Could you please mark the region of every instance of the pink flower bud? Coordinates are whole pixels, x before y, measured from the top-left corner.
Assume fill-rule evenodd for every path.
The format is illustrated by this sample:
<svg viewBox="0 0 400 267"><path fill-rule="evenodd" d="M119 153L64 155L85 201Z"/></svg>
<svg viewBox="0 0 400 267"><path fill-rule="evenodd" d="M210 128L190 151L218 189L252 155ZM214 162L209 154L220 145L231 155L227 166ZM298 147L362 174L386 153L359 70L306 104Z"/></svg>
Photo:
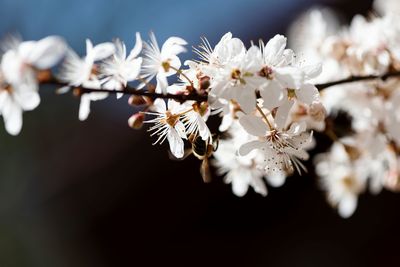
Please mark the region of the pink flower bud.
<svg viewBox="0 0 400 267"><path fill-rule="evenodd" d="M145 118L145 114L143 113L138 112L138 113L132 115L128 120L128 124L131 128L136 129L140 129L143 125L144 120Z"/></svg>
<svg viewBox="0 0 400 267"><path fill-rule="evenodd" d="M326 116L326 111L324 107L321 102L314 101L310 106L309 111L309 115L310 115L312 119L319 122L324 120Z"/></svg>

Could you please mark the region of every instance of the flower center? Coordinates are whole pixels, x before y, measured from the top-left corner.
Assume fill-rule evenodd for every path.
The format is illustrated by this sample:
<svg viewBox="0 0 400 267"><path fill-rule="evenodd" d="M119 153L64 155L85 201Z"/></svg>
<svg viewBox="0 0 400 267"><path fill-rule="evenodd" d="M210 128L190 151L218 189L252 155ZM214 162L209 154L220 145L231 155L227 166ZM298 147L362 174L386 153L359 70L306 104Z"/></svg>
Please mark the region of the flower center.
<svg viewBox="0 0 400 267"><path fill-rule="evenodd" d="M246 84L246 82L241 76L241 71L238 69L233 69L231 72L231 78L237 82L238 82L242 84Z"/></svg>
<svg viewBox="0 0 400 267"><path fill-rule="evenodd" d="M178 121L180 116L176 114L172 114L170 111L166 111L165 116L166 114L165 122L171 126L172 127L174 127Z"/></svg>
<svg viewBox="0 0 400 267"><path fill-rule="evenodd" d="M169 70L171 66L169 62L169 60L165 61L163 61L162 64L161 64L165 72L169 72Z"/></svg>
<svg viewBox="0 0 400 267"><path fill-rule="evenodd" d="M348 189L352 189L355 185L355 179L351 176L345 176L342 180L344 186Z"/></svg>
<svg viewBox="0 0 400 267"><path fill-rule="evenodd" d="M264 77L268 79L268 80L272 80L274 77L272 68L271 68L267 66L264 67L260 70L258 74L262 77Z"/></svg>
<svg viewBox="0 0 400 267"><path fill-rule="evenodd" d="M288 100L292 100L296 98L296 91L295 89L291 89L287 88L287 94Z"/></svg>

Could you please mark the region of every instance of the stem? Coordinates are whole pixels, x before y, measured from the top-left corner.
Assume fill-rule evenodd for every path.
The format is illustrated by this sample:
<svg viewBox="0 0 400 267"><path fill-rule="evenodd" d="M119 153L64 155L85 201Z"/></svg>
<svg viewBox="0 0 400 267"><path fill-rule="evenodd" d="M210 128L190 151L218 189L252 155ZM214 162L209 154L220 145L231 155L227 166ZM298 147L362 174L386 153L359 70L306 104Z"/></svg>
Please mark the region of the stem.
<svg viewBox="0 0 400 267"><path fill-rule="evenodd" d="M393 72L388 72L382 75L378 75L358 76L351 76L351 77L340 80L335 81L321 84L316 84L315 86L319 89L317 90L322 90L332 86L348 83L362 81L379 79L383 81L387 79L392 77L396 77L400 76L400 71L395 71Z"/></svg>
<svg viewBox="0 0 400 267"><path fill-rule="evenodd" d="M194 85L193 83L187 75L183 73L184 72L180 69L178 69L172 66L169 67L174 70L175 70L177 74L182 75L190 84L193 89L195 89Z"/></svg>
<svg viewBox="0 0 400 267"><path fill-rule="evenodd" d="M270 131L274 130L274 126L273 128L267 117L263 111L258 105L257 103L256 106L257 109L265 120L270 130Z"/></svg>
<svg viewBox="0 0 400 267"><path fill-rule="evenodd" d="M75 86L80 89L80 93L105 92L112 94L121 93L131 95L145 96L154 99L158 98L167 99L173 99L181 103L186 101L191 100L199 102L207 101L208 97L207 94L198 94L195 90L190 94L163 94L141 90L128 86L121 91L115 90L98 89L85 87L81 86ZM320 91L332 86L348 83L370 80L374 80L379 79L384 81L385 80L392 77L400 77L400 71L396 71L394 72L389 72L382 75L355 76L339 80L321 84L317 84L315 85ZM56 85L61 87L65 86L69 86L67 83L59 81L54 77L48 78L50 79L40 81L40 84ZM181 70L177 70L177 73L181 74L186 79L193 85L189 78L184 74L183 74Z"/></svg>
<svg viewBox="0 0 400 267"><path fill-rule="evenodd" d="M93 88L89 88L81 86L71 86L79 89L79 93L82 94L96 92L106 92L111 94L124 93L122 94L132 95L145 96L150 98L154 100L158 98L167 99L173 99L179 102L183 102L191 100L199 102L207 101L208 97L207 95L200 95L195 91L190 94L169 94L171 93L164 94L152 92L144 91L146 90L141 90L128 86L121 90L112 90ZM45 81L41 81L41 84L55 85L61 87L66 86L70 86L66 83L60 81L53 77L50 79Z"/></svg>

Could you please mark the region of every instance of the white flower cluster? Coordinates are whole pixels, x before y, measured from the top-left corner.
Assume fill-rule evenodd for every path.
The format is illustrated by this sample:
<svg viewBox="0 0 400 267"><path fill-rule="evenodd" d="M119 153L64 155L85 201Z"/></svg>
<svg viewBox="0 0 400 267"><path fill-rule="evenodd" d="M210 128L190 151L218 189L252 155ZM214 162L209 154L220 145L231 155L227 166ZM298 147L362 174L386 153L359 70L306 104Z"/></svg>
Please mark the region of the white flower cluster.
<svg viewBox="0 0 400 267"><path fill-rule="evenodd" d="M400 190L400 169L398 163L400 159L398 153L400 146L400 117L399 108L400 100L399 81L395 78L389 78L355 83L338 85L325 89L321 95L321 100L333 121L339 112L344 112L351 117L351 132L335 134L335 127L330 127L326 130L330 133L334 143L329 151L316 157L316 171L321 179L321 186L326 191L329 202L338 209L339 214L343 217L350 217L356 209L358 196L367 190L375 194L380 192L383 187L393 191ZM305 58L323 63L324 69L322 74L313 82L325 82L339 78L371 75L382 76L388 73L397 72L400 67L400 26L398 22L400 17L400 1L394 1L378 0L374 5L382 16L374 16L367 18L360 15L355 16L349 27L339 27L339 21L335 18L334 13L328 10L314 10L303 16L293 26L291 37L295 40L293 44Z"/></svg>
<svg viewBox="0 0 400 267"><path fill-rule="evenodd" d="M348 217L354 213L359 195L367 190L376 193L385 188L392 190L400 190L400 90L400 23L400 4L395 1L377 1L375 5L381 16L367 18L356 16L349 27L340 27L332 12L315 10L303 16L293 26L291 39L299 57L289 48L285 36L277 35L265 43L247 45L228 31L214 47L203 37L202 44L193 50L199 58L182 62L178 56L186 50L187 42L180 37L169 37L160 48L153 32L149 42L143 41L140 34L136 32L136 43L129 52L121 40L94 45L86 39L86 55L80 58L61 37L51 36L38 41L23 42L13 37L2 44L0 76L0 113L3 117L6 130L16 136L22 128L22 112L36 108L40 101L38 90L40 84L56 84L58 94L70 91L80 97L79 120L88 119L91 102L104 99L114 93L118 99L126 94L130 95L128 103L142 110L129 117L128 124L133 128L141 128L143 124L150 124L149 131L158 145L167 140L172 158L183 159L191 153L202 161L200 171L205 182L210 181L209 161L227 183L231 183L234 194L242 197L250 188L262 195L267 195L267 184L274 187L282 186L288 177L295 172L301 174L307 170L303 161L310 158L308 151L315 146L313 131L321 132L332 139L333 144L328 152L318 155L315 160L316 172L321 179L320 185L326 191L329 202L337 208L341 216ZM351 116L351 131L339 133L336 115L341 111ZM206 122L214 115L213 122Z"/></svg>

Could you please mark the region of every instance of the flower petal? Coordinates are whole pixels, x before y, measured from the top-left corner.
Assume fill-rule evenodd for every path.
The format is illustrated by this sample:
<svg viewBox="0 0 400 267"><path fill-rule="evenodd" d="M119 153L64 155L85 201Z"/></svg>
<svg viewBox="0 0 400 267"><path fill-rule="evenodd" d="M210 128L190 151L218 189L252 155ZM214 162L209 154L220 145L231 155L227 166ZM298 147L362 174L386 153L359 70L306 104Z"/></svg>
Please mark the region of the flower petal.
<svg viewBox="0 0 400 267"><path fill-rule="evenodd" d="M167 138L169 143L171 153L177 158L182 158L184 154L184 143L182 139L179 135L177 131L173 128L171 128L169 132L168 130Z"/></svg>
<svg viewBox="0 0 400 267"><path fill-rule="evenodd" d="M250 134L256 136L265 136L268 129L266 123L260 118L253 115L243 115L239 120L239 122L246 131Z"/></svg>
<svg viewBox="0 0 400 267"><path fill-rule="evenodd" d="M131 60L137 57L141 51L143 46L143 44L140 33L138 32L136 32L136 41L135 45L132 50L131 50L129 55L127 59L130 60Z"/></svg>
<svg viewBox="0 0 400 267"><path fill-rule="evenodd" d="M297 99L302 102L306 104L310 105L315 101L319 101L319 92L318 90L314 85L310 84L303 84L299 89L295 91Z"/></svg>
<svg viewBox="0 0 400 267"><path fill-rule="evenodd" d="M252 151L256 149L259 149L263 144L263 143L257 140L253 140L255 141L251 141L244 144L239 148L238 152L240 156L245 156L249 154Z"/></svg>
<svg viewBox="0 0 400 267"><path fill-rule="evenodd" d="M22 126L22 110L20 106L11 98L9 98L3 103L4 105L2 111L3 118L4 120L6 130L9 134L13 135L17 135L20 133Z"/></svg>
<svg viewBox="0 0 400 267"><path fill-rule="evenodd" d="M107 43L102 43L95 46L91 52L92 52L93 60L96 61L102 60L110 56L115 52L115 48L114 44L110 42L105 42Z"/></svg>
<svg viewBox="0 0 400 267"><path fill-rule="evenodd" d="M264 58L265 62L269 65L274 66L280 62L284 52L286 46L287 38L283 36L278 34L273 37L273 38L269 40L264 49Z"/></svg>
<svg viewBox="0 0 400 267"><path fill-rule="evenodd" d="M47 69L51 68L57 64L62 58L66 54L67 46L63 38L56 36L49 36L35 43L35 44L28 56L27 61L34 66L39 69Z"/></svg>
<svg viewBox="0 0 400 267"><path fill-rule="evenodd" d="M284 129L286 125L287 120L289 115L289 112L292 107L294 103L293 101L285 101L283 105L278 108L274 119L276 125L278 129Z"/></svg>
<svg viewBox="0 0 400 267"><path fill-rule="evenodd" d="M354 212L357 206L357 198L355 195L351 194L347 194L341 199L338 205L338 212L341 217L345 218L349 218Z"/></svg>

